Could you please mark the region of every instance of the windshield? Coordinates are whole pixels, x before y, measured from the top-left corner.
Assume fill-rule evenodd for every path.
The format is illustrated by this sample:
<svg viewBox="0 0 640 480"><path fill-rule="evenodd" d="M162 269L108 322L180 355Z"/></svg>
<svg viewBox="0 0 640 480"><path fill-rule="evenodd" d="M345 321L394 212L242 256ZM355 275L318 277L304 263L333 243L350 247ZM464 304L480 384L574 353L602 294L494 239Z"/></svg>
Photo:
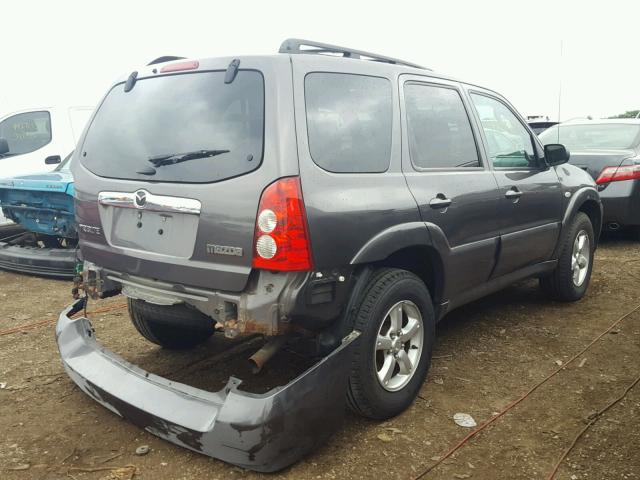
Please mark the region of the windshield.
<svg viewBox="0 0 640 480"><path fill-rule="evenodd" d="M138 80L131 91L125 93L123 84L116 85L105 98L89 128L81 153L81 161L90 171L102 177L170 182L201 183L214 182L247 173L259 167L262 158L264 118L264 84L262 75L257 71L240 70L232 83L224 84L225 71L179 74ZM204 155L184 161L167 164L150 174L150 158L176 155L203 150L228 150L228 154Z"/></svg>
<svg viewBox="0 0 640 480"><path fill-rule="evenodd" d="M637 145L640 135L640 124L595 124L557 125L544 131L539 137L544 144L561 143L570 150L591 150L614 149L625 149L634 147Z"/></svg>

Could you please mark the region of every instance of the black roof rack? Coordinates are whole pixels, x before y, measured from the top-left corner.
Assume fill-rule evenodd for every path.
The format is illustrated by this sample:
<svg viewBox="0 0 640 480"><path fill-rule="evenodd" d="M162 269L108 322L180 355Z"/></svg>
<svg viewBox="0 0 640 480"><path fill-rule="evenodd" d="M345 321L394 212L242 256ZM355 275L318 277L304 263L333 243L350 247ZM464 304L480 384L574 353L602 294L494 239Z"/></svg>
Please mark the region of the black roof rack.
<svg viewBox="0 0 640 480"><path fill-rule="evenodd" d="M398 59L377 54L334 45L327 44L301 39L291 38L286 40L280 45L279 53L298 54L340 54L345 58L362 59L362 58L373 61L400 65L429 70L428 68Z"/></svg>

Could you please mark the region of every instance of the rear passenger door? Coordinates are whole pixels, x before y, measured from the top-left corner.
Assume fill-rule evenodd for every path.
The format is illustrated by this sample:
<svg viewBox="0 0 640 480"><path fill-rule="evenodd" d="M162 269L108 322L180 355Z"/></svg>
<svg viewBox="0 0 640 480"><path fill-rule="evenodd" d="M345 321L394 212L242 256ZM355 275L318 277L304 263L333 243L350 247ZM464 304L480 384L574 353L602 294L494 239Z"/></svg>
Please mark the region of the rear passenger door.
<svg viewBox="0 0 640 480"><path fill-rule="evenodd" d="M485 92L471 91L470 96L476 114L483 131L485 150L500 189L500 203L496 213L501 225L501 245L498 263L492 276L497 277L540 262L550 259L556 245L560 227L562 207L562 194L556 171L545 164L541 150L530 131L507 103L497 97Z"/></svg>
<svg viewBox="0 0 640 480"><path fill-rule="evenodd" d="M401 76L400 81L403 135L402 154L402 166L410 189L419 206L422 218L430 227L434 235L443 236L448 244L449 254L446 259L447 279L445 298L451 298L488 280L494 267L500 226L495 214L499 204L497 183L491 172L484 164L477 141L479 133L469 117L469 109L459 85L454 82L438 81L425 77Z"/></svg>

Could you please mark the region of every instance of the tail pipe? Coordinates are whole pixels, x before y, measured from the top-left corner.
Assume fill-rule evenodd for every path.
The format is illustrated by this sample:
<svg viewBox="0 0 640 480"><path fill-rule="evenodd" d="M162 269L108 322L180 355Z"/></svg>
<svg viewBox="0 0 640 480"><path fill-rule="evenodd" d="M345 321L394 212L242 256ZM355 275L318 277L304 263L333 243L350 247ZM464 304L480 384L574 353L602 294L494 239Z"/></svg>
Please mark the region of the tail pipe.
<svg viewBox="0 0 640 480"><path fill-rule="evenodd" d="M252 355L249 360L252 366L252 371L254 374L258 374L264 366L285 344L288 338L285 334L284 335L276 336L270 338L265 345Z"/></svg>

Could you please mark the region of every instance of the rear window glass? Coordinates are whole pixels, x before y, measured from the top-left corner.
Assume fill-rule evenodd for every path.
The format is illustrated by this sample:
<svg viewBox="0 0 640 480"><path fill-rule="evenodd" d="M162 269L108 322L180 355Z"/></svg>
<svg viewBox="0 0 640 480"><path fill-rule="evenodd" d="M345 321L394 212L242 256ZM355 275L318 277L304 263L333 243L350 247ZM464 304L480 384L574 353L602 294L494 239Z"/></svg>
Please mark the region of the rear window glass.
<svg viewBox="0 0 640 480"><path fill-rule="evenodd" d="M623 149L632 148L636 146L640 141L640 124L626 124L620 123L600 124L597 123L593 124L563 124L557 125L546 130L539 138L545 144L561 143L571 150Z"/></svg>
<svg viewBox="0 0 640 480"><path fill-rule="evenodd" d="M82 148L81 162L96 175L112 178L171 182L202 183L214 182L247 173L258 168L262 160L264 129L264 83L262 75L257 71L241 70L231 84L224 84L225 71L190 73L138 80L131 91L124 93L124 84L118 84L109 92L92 121Z"/></svg>
<svg viewBox="0 0 640 480"><path fill-rule="evenodd" d="M305 79L305 96L308 134L310 154L316 164L326 170L339 173L360 172L382 172L387 170L390 161L392 128L392 95L390 82L384 78L348 74L328 73L309 73Z"/></svg>

